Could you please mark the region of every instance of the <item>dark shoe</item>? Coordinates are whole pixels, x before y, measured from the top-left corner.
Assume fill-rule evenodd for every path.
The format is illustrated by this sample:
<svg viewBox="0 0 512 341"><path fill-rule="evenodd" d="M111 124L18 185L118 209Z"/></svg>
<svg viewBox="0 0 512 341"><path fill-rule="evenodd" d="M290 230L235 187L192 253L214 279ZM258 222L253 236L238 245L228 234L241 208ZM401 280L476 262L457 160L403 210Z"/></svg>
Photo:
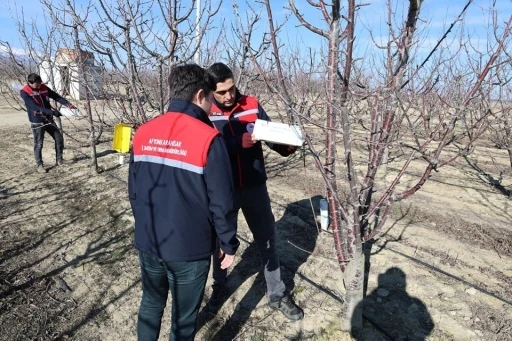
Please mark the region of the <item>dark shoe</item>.
<svg viewBox="0 0 512 341"><path fill-rule="evenodd" d="M60 166L72 164L74 162L71 160L67 160L61 159L57 161L57 166Z"/></svg>
<svg viewBox="0 0 512 341"><path fill-rule="evenodd" d="M218 312L222 305L222 295L224 287L221 285L213 285L213 290L208 304L208 308L209 312L215 314Z"/></svg>
<svg viewBox="0 0 512 341"><path fill-rule="evenodd" d="M269 301L269 305L273 310L277 310L281 312L289 319L294 321L301 320L304 316L302 309L297 305L289 295L285 295L285 296L277 300Z"/></svg>
<svg viewBox="0 0 512 341"><path fill-rule="evenodd" d="M37 172L40 173L47 173L47 171L42 164L41 164L37 166Z"/></svg>

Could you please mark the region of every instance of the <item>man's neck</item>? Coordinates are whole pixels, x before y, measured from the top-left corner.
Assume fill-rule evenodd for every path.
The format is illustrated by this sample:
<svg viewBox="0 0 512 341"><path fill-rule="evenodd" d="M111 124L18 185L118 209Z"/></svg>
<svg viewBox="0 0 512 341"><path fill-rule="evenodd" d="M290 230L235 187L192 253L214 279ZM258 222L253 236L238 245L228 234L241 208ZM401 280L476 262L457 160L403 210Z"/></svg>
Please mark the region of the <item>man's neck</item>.
<svg viewBox="0 0 512 341"><path fill-rule="evenodd" d="M216 104L221 110L226 111L230 111L235 107L237 103L236 102L233 104L229 106L226 106L221 104L216 101Z"/></svg>

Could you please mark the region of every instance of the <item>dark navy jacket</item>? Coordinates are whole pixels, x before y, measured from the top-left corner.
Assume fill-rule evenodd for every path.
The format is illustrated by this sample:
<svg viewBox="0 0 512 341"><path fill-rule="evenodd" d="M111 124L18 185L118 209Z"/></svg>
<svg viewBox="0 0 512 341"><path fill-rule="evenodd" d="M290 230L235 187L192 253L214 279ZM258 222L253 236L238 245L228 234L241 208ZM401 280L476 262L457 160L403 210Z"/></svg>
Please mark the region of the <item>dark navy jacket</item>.
<svg viewBox="0 0 512 341"><path fill-rule="evenodd" d="M260 119L270 121L269 117L255 97L243 95L237 92L237 99L236 103L232 108L226 109L221 107L214 101L209 115L212 122L218 130L222 133L229 151L235 188L249 188L264 184L267 180L262 145L260 141L250 148L242 149L241 142L242 135L247 132L252 133L256 119ZM281 146L277 144L267 143L270 148L277 151Z"/></svg>
<svg viewBox="0 0 512 341"><path fill-rule="evenodd" d="M25 103L29 120L32 123L42 123L47 122L52 119L53 112L49 100L51 98L68 107L71 103L65 99L42 83L40 89L33 89L27 83L20 91L20 95Z"/></svg>
<svg viewBox="0 0 512 341"><path fill-rule="evenodd" d="M228 154L223 139L209 120L207 114L199 107L187 101L173 100L169 106L168 112L155 118L138 128L133 140L133 145L129 169L129 197L135 220L135 244L139 250L167 261L193 261L209 258L215 249L217 235L222 250L229 255L234 254L239 244L236 235L236 225L237 213L234 207L233 193L234 189L231 174Z"/></svg>

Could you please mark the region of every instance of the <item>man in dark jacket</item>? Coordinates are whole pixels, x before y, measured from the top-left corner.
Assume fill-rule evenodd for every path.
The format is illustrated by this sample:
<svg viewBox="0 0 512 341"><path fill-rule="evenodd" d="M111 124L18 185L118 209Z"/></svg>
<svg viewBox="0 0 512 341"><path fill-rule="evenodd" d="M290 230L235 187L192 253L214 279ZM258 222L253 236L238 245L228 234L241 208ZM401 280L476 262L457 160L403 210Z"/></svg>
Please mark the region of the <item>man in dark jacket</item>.
<svg viewBox="0 0 512 341"><path fill-rule="evenodd" d="M38 173L46 173L43 163L42 156L42 151L45 132L51 135L55 142L56 160L56 164L59 166L70 162L63 159L63 153L64 145L62 133L57 127L54 121L53 117L59 117L61 114L56 110L52 108L49 99L52 99L72 109L76 108L71 103L42 83L41 77L38 74L32 73L27 76L27 84L20 90L20 94L25 103L34 138L34 154Z"/></svg>
<svg viewBox="0 0 512 341"><path fill-rule="evenodd" d="M203 296L212 255L216 248L217 238L220 245L220 267L226 270L233 262L235 252L239 245L236 235L236 211L233 204L234 189L228 155L224 141L207 116L211 106L211 95L216 83L203 68L194 64L177 66L172 69L169 79L172 100L166 113L140 126L134 136L129 171L129 198L135 220L135 244L139 252L143 294L139 311L137 328L138 340L157 340L169 289L172 297L172 320L170 340L193 340L196 330L196 318Z"/></svg>
<svg viewBox="0 0 512 341"><path fill-rule="evenodd" d="M241 209L252 233L263 263L269 301L269 306L273 309L281 311L286 317L292 320L299 320L303 318L303 312L295 303L289 295L281 278L279 258L275 249L275 221L272 211L266 185L267 179L261 142L255 140L252 134L256 119L270 120L265 111L254 97L242 95L237 91L232 72L225 64L215 63L207 69L216 82L216 89L214 93L214 102L210 111L210 119L217 129L222 133L228 147L235 186L235 205L237 212ZM227 270L220 268L218 258L213 257L213 275L214 281L212 297L209 302L210 311L216 313L222 304L222 289L227 277ZM288 156L296 151L297 147L267 143L269 147L283 156Z"/></svg>

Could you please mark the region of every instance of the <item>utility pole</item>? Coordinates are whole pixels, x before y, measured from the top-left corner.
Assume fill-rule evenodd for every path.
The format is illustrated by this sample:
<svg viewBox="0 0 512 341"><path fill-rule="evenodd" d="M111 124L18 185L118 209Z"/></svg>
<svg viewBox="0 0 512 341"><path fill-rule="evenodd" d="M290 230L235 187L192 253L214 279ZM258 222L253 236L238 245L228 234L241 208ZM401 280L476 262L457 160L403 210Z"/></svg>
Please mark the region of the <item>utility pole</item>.
<svg viewBox="0 0 512 341"><path fill-rule="evenodd" d="M194 56L194 62L199 65L200 61L200 45L199 47L200 41L200 27L201 7L201 0L196 0L196 16L195 20L196 30L196 50Z"/></svg>

